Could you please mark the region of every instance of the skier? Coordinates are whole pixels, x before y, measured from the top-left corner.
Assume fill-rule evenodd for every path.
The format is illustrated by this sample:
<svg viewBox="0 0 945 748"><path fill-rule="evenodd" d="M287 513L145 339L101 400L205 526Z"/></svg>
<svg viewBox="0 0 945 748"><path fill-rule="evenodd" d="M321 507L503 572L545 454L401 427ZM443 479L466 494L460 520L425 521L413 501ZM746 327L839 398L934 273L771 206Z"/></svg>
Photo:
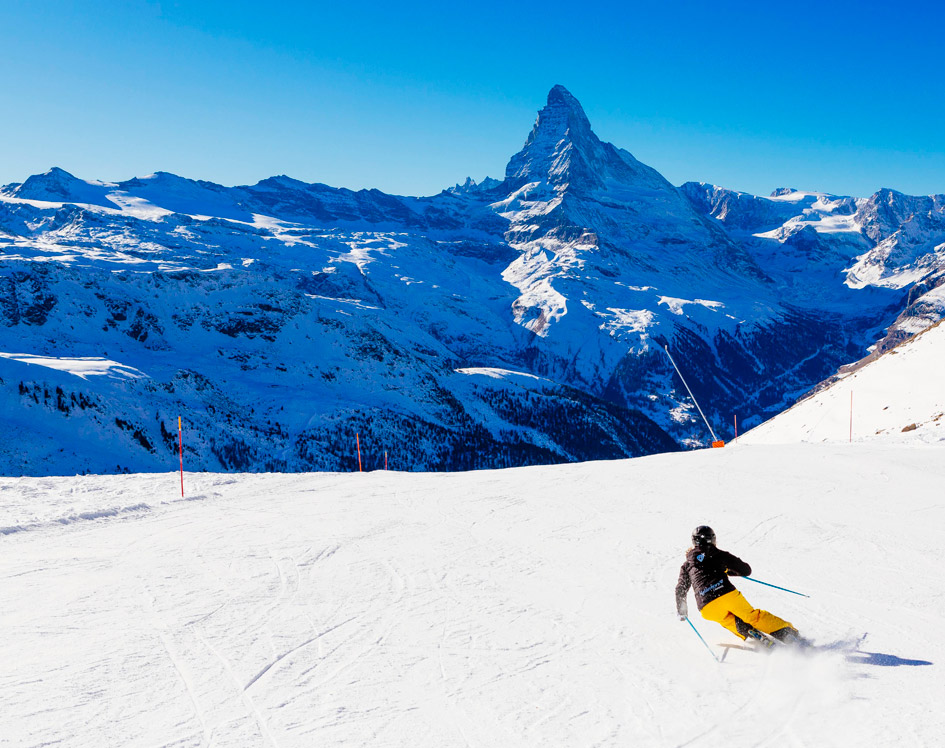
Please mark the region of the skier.
<svg viewBox="0 0 945 748"><path fill-rule="evenodd" d="M764 610L754 609L729 580L729 576L749 576L751 567L736 556L716 547L716 535L709 526L699 526L692 533L692 547L687 552L675 590L677 612L681 621L688 619L687 596L690 586L693 588L697 605L703 618L717 622L743 640L750 637L766 647L774 645L771 637L786 644L797 644L801 642L798 632L791 624Z"/></svg>

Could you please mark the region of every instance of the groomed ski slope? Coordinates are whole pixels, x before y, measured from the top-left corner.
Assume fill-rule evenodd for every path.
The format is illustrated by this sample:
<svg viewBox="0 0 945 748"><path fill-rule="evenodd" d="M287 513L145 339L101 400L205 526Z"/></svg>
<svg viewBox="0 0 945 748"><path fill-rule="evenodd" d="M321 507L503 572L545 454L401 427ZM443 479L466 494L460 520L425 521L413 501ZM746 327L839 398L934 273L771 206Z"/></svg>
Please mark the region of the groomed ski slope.
<svg viewBox="0 0 945 748"><path fill-rule="evenodd" d="M189 501L174 500L180 488L175 474L0 480L0 746L430 746L936 746L945 734L945 592L941 572L945 447L856 445L738 446L625 461L459 474L185 475ZM757 578L807 592L809 600L743 581L737 584L754 604L784 616L823 648L809 656L729 650L720 666L674 612L673 587L692 526L711 523L722 546L749 561ZM696 624L720 658L732 635L696 617Z"/></svg>

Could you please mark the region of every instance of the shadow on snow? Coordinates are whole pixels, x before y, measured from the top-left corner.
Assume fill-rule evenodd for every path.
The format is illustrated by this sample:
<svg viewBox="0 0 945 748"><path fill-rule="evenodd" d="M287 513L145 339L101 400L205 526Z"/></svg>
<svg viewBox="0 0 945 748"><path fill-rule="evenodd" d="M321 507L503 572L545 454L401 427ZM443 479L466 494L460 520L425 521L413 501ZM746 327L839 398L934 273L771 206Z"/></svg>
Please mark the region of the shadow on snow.
<svg viewBox="0 0 945 748"><path fill-rule="evenodd" d="M865 652L859 651L847 655L847 660L854 663L886 667L915 666L925 666L932 665L932 662L924 660L902 658L895 655L871 652Z"/></svg>

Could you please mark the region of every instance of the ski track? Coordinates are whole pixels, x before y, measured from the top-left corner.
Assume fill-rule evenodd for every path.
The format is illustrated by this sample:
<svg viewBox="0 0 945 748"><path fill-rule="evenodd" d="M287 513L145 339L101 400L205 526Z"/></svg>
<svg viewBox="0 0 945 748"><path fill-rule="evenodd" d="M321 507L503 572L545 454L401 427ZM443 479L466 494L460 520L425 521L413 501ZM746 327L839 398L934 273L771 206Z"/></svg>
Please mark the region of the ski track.
<svg viewBox="0 0 945 748"><path fill-rule="evenodd" d="M180 501L176 475L16 479L0 479L0 517L5 527L35 522L29 531L0 535L0 643L3 728L0 745L141 746L488 746L747 746L772 747L936 745L944 727L943 646L931 635L945 619L945 598L928 568L945 515L940 496L945 450L859 446L739 447L608 463L444 475L406 474L191 476L196 501ZM696 615L693 622L724 662L715 664L694 635L673 616L673 587L691 527L706 521L716 527L722 545L750 561L758 578L807 591L807 600L746 582L738 584L752 603L787 617L820 645L806 656L780 649L769 655L717 646L738 641ZM85 521L61 524L56 517L84 515ZM111 512L146 502L148 511Z"/></svg>

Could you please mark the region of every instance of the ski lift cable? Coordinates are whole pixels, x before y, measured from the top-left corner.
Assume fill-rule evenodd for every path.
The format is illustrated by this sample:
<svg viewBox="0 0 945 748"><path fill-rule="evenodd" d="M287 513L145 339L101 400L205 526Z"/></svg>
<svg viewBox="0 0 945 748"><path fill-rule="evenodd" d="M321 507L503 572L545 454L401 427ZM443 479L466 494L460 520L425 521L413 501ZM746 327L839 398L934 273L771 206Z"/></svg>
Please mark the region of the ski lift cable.
<svg viewBox="0 0 945 748"><path fill-rule="evenodd" d="M685 387L697 409L707 426L713 438L713 441L718 441L717 437L698 403L681 372L669 351L667 346L664 346L664 350L669 358Z"/></svg>

